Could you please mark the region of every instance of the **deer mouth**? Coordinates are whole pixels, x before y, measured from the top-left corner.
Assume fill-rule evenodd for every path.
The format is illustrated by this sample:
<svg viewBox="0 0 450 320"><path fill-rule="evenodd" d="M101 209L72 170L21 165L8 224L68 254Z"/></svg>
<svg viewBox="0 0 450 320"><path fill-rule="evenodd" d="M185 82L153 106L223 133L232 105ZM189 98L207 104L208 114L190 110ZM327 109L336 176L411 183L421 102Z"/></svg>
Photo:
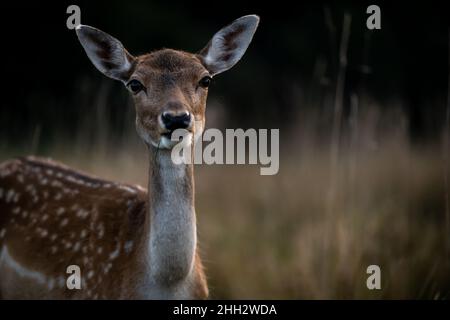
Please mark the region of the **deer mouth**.
<svg viewBox="0 0 450 320"><path fill-rule="evenodd" d="M180 143L189 145L191 143L192 139L192 132L188 130L184 130L183 134L181 134L177 133L174 137L172 136L175 130L171 130L173 131L168 131L160 134L160 148L171 149L176 145Z"/></svg>
<svg viewBox="0 0 450 320"><path fill-rule="evenodd" d="M161 137L164 137L170 140L171 140L172 135L173 131L167 131L169 132L165 132L161 134Z"/></svg>
<svg viewBox="0 0 450 320"><path fill-rule="evenodd" d="M172 135L175 131L180 130L180 132L176 134L175 141L179 141L181 137L185 137L190 135L191 133L192 135L192 131L188 129L177 129L175 130L169 130L161 133L160 136L163 137L164 137L170 140L172 139Z"/></svg>

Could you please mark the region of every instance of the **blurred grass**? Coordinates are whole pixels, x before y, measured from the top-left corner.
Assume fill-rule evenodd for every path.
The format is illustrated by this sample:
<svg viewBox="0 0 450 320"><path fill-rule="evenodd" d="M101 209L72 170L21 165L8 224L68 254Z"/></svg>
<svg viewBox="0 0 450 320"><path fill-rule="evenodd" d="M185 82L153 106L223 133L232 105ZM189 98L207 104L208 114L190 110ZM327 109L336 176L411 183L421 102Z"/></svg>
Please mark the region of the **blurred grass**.
<svg viewBox="0 0 450 320"><path fill-rule="evenodd" d="M447 234L443 222L445 218L438 158L430 154L417 151L386 150L360 160L360 165L353 183L343 178L339 184L332 215L327 215L327 155L312 152L298 163L292 156L283 161L279 175L274 178L258 176L256 171L242 168L204 168L199 174L197 206L200 217L200 234L206 254L213 296L232 298L448 298L450 284L448 264L444 246ZM382 272L382 291L369 291L366 287L366 267L372 264L380 265ZM345 172L345 165L341 164L340 173Z"/></svg>
<svg viewBox="0 0 450 320"><path fill-rule="evenodd" d="M282 133L279 174L274 176L259 176L259 166L196 166L196 208L198 214L200 247L206 268L213 298L276 299L318 298L359 299L383 298L394 299L413 298L446 299L450 297L449 255L446 251L446 242L450 236L445 224L443 165L440 146L436 144L425 147L411 145L406 137L404 119L396 113L383 115L378 111L371 110L359 116L359 129L355 143L353 131L344 132L337 167L335 196L331 199L327 196L330 191L330 160L329 145L321 133L317 133L317 116L301 115L298 128ZM4 136L0 145L0 160L31 153L48 156L101 177L147 185L147 157L145 149L132 129L132 119L123 119L130 122L129 130L122 138L116 138L104 132L113 129L101 123L100 117L95 128L109 128L100 132L83 130L75 137L63 137L54 132L54 139L38 142L36 136L22 144L10 145ZM380 265L382 273L382 290L369 291L366 287L366 267L372 264Z"/></svg>

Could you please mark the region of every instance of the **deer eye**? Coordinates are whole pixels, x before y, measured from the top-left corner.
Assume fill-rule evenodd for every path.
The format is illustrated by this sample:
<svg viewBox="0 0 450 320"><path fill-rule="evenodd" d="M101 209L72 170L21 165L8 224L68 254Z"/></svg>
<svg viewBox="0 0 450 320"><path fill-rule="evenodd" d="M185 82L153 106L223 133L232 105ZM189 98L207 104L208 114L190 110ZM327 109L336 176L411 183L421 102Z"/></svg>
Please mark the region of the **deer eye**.
<svg viewBox="0 0 450 320"><path fill-rule="evenodd" d="M206 76L204 77L199 81L199 85L204 88L208 88L212 80L212 78L210 76Z"/></svg>
<svg viewBox="0 0 450 320"><path fill-rule="evenodd" d="M135 79L134 79L129 82L128 82L127 86L135 95L144 89L144 85L143 87L142 83Z"/></svg>

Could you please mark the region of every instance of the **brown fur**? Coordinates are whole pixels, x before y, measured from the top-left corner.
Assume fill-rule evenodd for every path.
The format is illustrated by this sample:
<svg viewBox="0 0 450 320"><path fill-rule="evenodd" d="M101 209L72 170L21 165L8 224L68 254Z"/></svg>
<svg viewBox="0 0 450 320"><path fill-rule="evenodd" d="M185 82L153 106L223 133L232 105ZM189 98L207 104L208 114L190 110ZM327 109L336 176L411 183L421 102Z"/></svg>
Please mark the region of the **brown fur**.
<svg viewBox="0 0 450 320"><path fill-rule="evenodd" d="M73 170L53 161L28 157L3 163L0 167L0 187L3 191L3 195L0 199L0 230L5 229L4 236L0 238L0 247L7 246L10 254L19 264L55 279L64 278L62 286L56 282L53 289L41 294L45 298L104 299L126 299L137 298L129 288L138 285L137 278L144 270L142 266L142 251L148 239L145 235L149 224L147 210L147 191L140 187L103 180ZM192 290L193 297L201 299L207 297L206 281L199 257L195 257L195 284ZM83 290L67 290L65 280L67 279L66 268L70 265L79 265L82 269L82 282ZM33 291L33 282L29 287L25 287L14 296L6 298L35 298L37 293ZM119 250L115 260L109 257ZM14 190L14 196L8 197L9 190ZM93 276L87 277L92 270ZM132 241L133 247L127 247Z"/></svg>

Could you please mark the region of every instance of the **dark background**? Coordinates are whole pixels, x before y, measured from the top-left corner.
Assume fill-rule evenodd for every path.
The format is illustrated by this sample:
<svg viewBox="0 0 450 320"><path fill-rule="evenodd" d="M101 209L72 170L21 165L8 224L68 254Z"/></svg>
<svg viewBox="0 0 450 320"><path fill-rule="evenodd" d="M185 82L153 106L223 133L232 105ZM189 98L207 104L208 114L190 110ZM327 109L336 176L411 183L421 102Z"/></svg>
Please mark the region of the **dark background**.
<svg viewBox="0 0 450 320"><path fill-rule="evenodd" d="M444 1L373 1L304 1L251 4L240 1L65 1L26 3L17 1L1 3L2 79L0 106L0 161L29 154L51 157L72 167L109 180L147 185L148 155L134 128L134 108L123 85L100 74L86 56L73 31L66 28L66 8L70 3L81 6L81 23L94 26L118 38L135 55L166 47L194 52L201 49L219 29L240 16L255 13L261 16L261 23L246 54L235 68L216 77L209 91L206 126L220 128L280 128L279 173L272 176L260 176L259 165L195 165L199 241L212 298L325 299L450 299L450 202L449 127L450 105L447 106L449 58L449 11ZM351 18L346 69L339 69L339 49L345 14ZM373 264L379 265L382 271L382 290L368 290L366 267ZM381 30L368 31L366 8L371 3L381 7Z"/></svg>
<svg viewBox="0 0 450 320"><path fill-rule="evenodd" d="M346 11L352 18L345 89L345 100L353 93L369 96L383 108L389 108L389 101L398 100L408 117L410 137L415 142L426 142L439 136L444 122L447 89L449 12L444 1L396 2L373 2L381 6L382 18L382 30L369 31L365 26L367 1L319 1L271 2L263 4L246 4L241 1L216 2L156 1L59 1L38 3L8 2L2 4L2 43L3 79L0 118L0 136L18 140L26 139L39 124L43 140L52 132L71 135L77 130L81 115L88 116L96 94L103 91L105 84L111 86L104 98L109 109L107 117L119 135L123 129L121 113L130 111L127 94L118 83L113 84L96 70L87 59L73 31L66 28L66 9L69 4L78 4L82 10L81 22L101 29L120 39L132 54L138 54L164 47L169 47L194 52L201 49L215 32L239 16L255 13L261 16L261 24L248 52L239 67L218 77L211 91L211 96L227 105L228 117L236 127L273 127L288 128L296 125L293 115L301 109L318 108L317 102L334 89L337 74L338 48L343 17ZM301 89L302 103L296 101L295 89ZM345 106L344 117L349 113Z"/></svg>

